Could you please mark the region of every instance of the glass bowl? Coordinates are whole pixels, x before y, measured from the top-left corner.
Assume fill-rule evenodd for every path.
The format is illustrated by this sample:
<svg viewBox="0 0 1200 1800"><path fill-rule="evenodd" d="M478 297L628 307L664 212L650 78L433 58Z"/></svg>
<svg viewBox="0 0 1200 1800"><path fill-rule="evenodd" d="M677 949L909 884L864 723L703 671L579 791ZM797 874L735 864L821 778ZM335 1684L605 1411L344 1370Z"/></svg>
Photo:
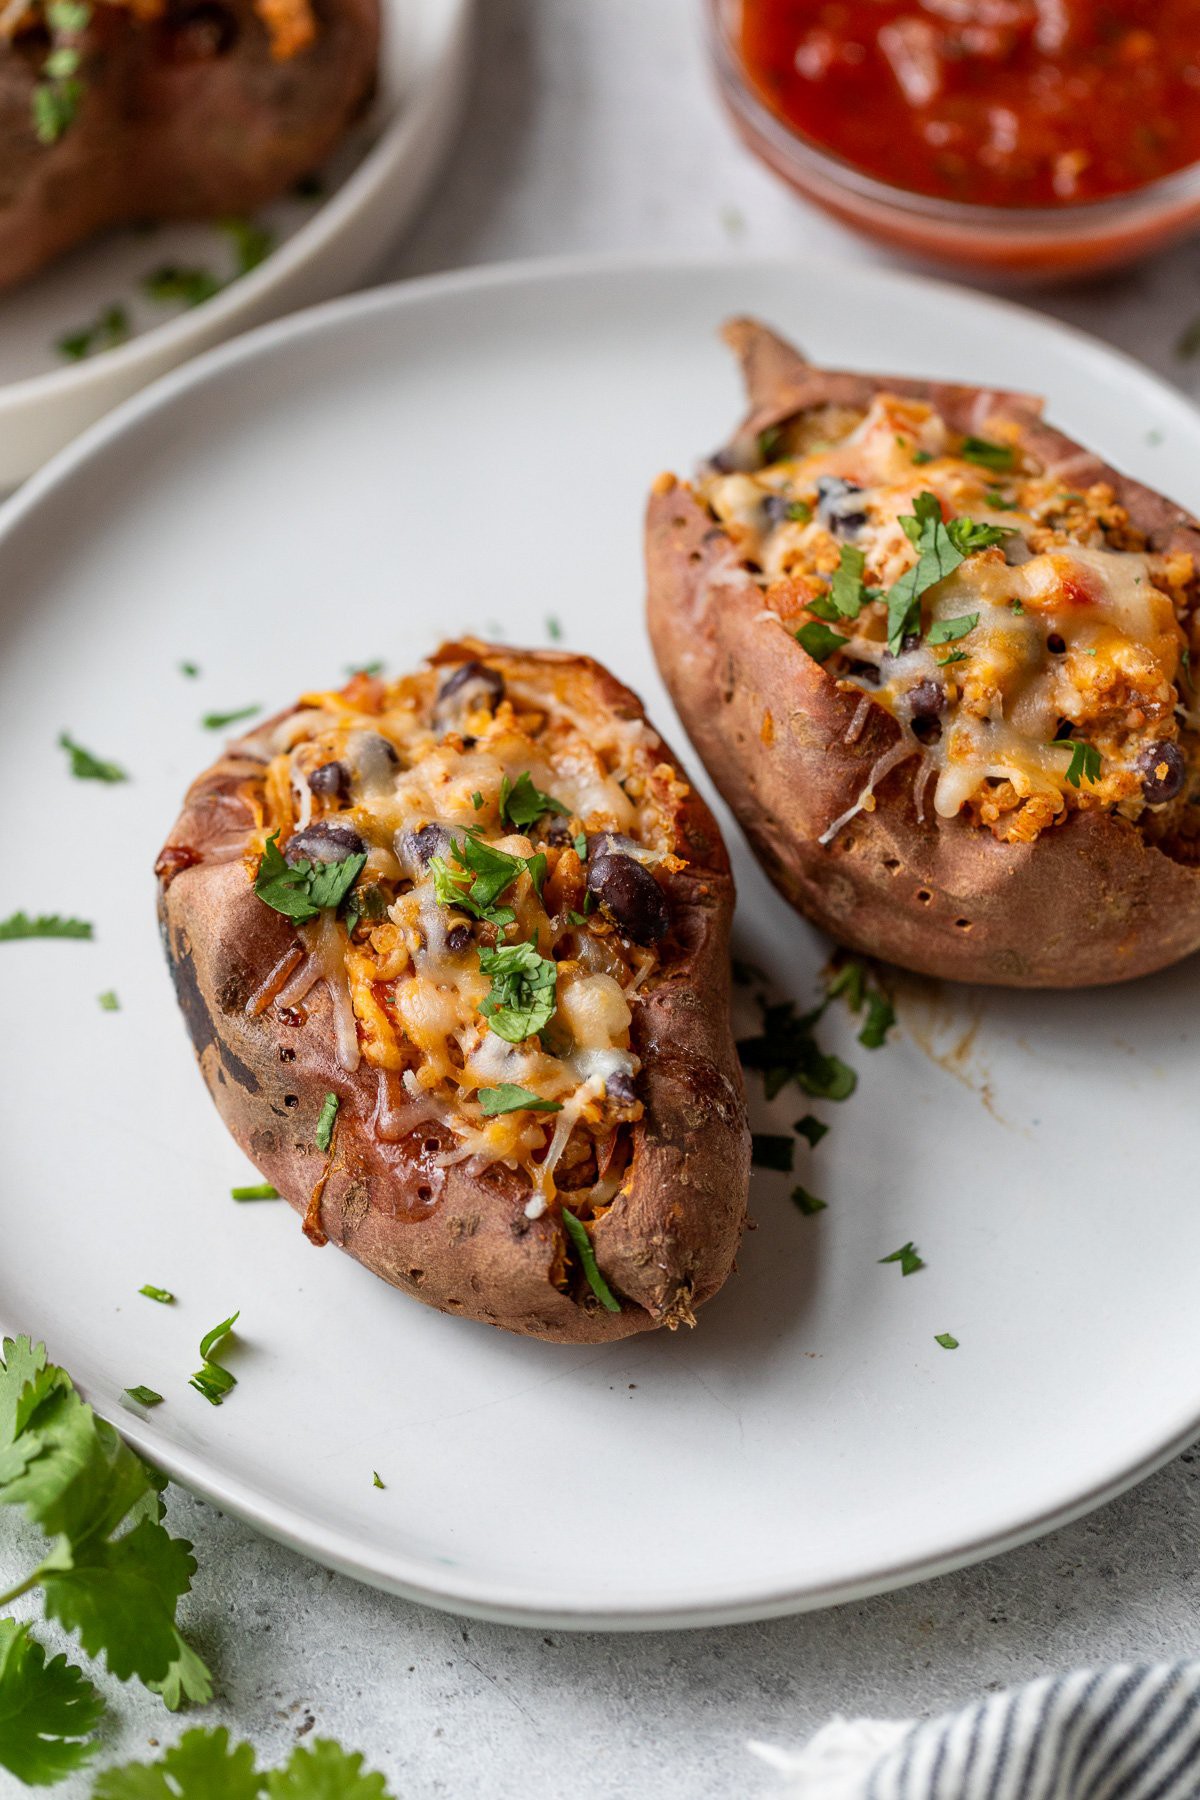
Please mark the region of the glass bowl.
<svg viewBox="0 0 1200 1800"><path fill-rule="evenodd" d="M1008 208L952 201L893 186L866 173L796 131L772 112L747 76L739 51L741 0L706 0L710 47L722 98L743 141L764 163L802 195L863 234L933 261L1020 278L1064 277L1127 265L1186 235L1200 224L1200 163L1119 195L1091 202L1035 208Z"/></svg>

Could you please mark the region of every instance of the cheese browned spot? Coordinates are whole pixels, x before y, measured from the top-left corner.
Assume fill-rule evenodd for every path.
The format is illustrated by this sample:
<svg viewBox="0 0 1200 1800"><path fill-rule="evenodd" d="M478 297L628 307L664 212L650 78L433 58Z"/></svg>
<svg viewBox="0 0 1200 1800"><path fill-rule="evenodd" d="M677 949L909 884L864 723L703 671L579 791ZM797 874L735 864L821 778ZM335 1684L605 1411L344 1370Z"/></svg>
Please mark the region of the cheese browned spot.
<svg viewBox="0 0 1200 1800"><path fill-rule="evenodd" d="M590 679L569 662L531 669L484 645L466 645L463 659L390 682L357 675L343 689L307 693L296 711L246 741L266 759L258 784L261 825L245 848L248 874L256 875L267 840L277 833L279 845L361 842L367 859L352 896L358 919L329 911L296 927L306 955L274 999L294 1008L321 982L331 996L339 1059L348 1071L366 1062L378 1075L377 1133L392 1142L431 1120L448 1128L456 1140L439 1161L502 1162L529 1174L531 1217L566 1189L573 1208L592 1218L616 1197L629 1160L628 1128L643 1112L634 1090L641 1064L631 1045L632 1013L658 965L655 944L637 942L587 889L588 858L602 853L630 857L647 872L680 870L674 822L685 788L649 726L601 706ZM493 952L523 945L551 999L551 1014L526 1035L493 1011ZM470 845L513 859L514 876L482 907L455 904L455 881L468 890L475 874L463 865ZM548 1106L484 1113L482 1091L520 1088Z"/></svg>
<svg viewBox="0 0 1200 1800"><path fill-rule="evenodd" d="M1184 664L1196 601L1196 572L1191 555L1151 553L1106 485L1075 493L1067 471L1042 468L1023 448L1017 423L992 417L974 441L952 431L929 405L883 393L863 412L839 410L798 420L767 448L772 460L757 470L709 470L698 491L764 589L764 605L790 633L814 621L847 640L832 650L817 642L832 678L886 709L902 725L908 754L925 758L924 793L937 816L964 815L1007 841L1028 841L1075 809L1106 807L1138 821L1157 804L1161 785L1145 778L1174 744L1188 763L1183 792L1169 796L1177 809L1187 804L1195 783L1193 699ZM1004 529L1000 543L969 555L921 597L919 626L889 655L886 598L867 599L855 618L833 614L830 585L847 549L861 554L863 583L884 595L917 561L919 554L902 523L923 491L936 496L944 523L960 518Z"/></svg>

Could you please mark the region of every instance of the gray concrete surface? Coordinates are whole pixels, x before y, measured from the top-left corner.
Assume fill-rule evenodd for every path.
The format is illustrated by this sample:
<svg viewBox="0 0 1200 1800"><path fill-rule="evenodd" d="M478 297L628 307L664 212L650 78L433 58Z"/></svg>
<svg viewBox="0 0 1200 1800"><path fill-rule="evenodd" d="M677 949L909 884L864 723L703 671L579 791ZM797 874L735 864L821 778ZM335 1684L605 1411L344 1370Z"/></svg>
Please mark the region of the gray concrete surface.
<svg viewBox="0 0 1200 1800"><path fill-rule="evenodd" d="M775 1779L745 1752L748 1736L796 1745L834 1711L898 1717L934 1713L981 1690L1083 1662L1196 1653L1200 1636L1200 1464L1187 1455L1092 1518L981 1567L833 1612L755 1626L628 1637L529 1632L455 1620L376 1594L311 1564L185 1495L172 1494L172 1522L195 1541L201 1574L183 1612L188 1630L218 1673L221 1697L205 1718L254 1739L269 1764L307 1733L336 1735L387 1773L398 1800L477 1796L484 1800L645 1800L722 1800L771 1794ZM383 268L392 277L505 258L602 248L879 256L793 201L732 142L709 89L698 42L699 0L483 0L477 75L461 145L422 222ZM1200 371L1174 358L1175 339L1200 306L1200 245L1192 244L1140 271L1076 291L1043 291L1035 304L1101 334L1187 387L1200 383ZM149 1697L113 1683L104 1758L148 1755L183 1729ZM0 1573L23 1564L16 1546L0 1540ZM80 1800L91 1784L79 1781L57 1791ZM929 1506L937 1507L938 1469L930 1464Z"/></svg>

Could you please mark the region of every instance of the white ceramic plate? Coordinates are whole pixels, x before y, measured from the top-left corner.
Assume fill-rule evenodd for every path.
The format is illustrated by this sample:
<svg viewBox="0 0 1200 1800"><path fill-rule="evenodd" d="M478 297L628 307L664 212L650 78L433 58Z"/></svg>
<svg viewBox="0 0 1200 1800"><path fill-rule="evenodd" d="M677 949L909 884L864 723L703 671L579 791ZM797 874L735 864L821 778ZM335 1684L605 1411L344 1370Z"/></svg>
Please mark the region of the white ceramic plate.
<svg viewBox="0 0 1200 1800"><path fill-rule="evenodd" d="M44 1337L101 1409L172 1475L309 1554L384 1587L454 1609L522 1621L629 1626L750 1618L854 1597L989 1554L1094 1506L1180 1448L1200 1427L1200 1235L1192 1141L1200 962L1127 989L1061 996L904 990L901 1028L883 1051L860 1050L848 1015L831 1013L825 1038L860 1071L860 1090L839 1108L789 1092L755 1123L780 1130L811 1109L832 1128L796 1173L829 1207L803 1218L782 1176L756 1175L741 1269L694 1331L583 1350L522 1341L421 1309L330 1248L315 1251L283 1205L235 1206L227 1190L252 1176L219 1124L193 1065L155 938L151 866L186 784L218 748L200 713L257 702L273 707L362 659L413 662L445 633L502 628L511 641L545 642L552 615L569 645L604 657L674 725L641 625L640 513L648 479L720 441L739 408L735 377L713 333L723 314L751 308L795 335L818 358L1041 388L1064 426L1186 502L1200 500L1200 421L1183 401L1126 360L1035 315L911 278L832 266L597 267L479 272L355 297L240 340L171 377L95 429L8 506L0 526L0 757L6 798L0 917L17 907L92 917L96 941L0 944L4 1000L0 1079L5 1125L0 1324ZM811 998L827 946L770 891L729 826L740 888L739 946L802 1004ZM186 1386L202 1332L240 1306L237 1392L217 1411ZM61 728L135 773L124 788L72 781L54 741ZM909 1279L877 1260L911 1238L928 1265ZM139 1382L168 1396L149 1416L122 1406L121 1389ZM176 1290L173 1309L138 1297L144 1281ZM112 986L122 1011L102 1012L95 996Z"/></svg>
<svg viewBox="0 0 1200 1800"><path fill-rule="evenodd" d="M0 295L0 492L12 487L114 405L189 357L252 326L352 288L381 256L424 199L456 129L466 80L474 0L385 0L379 99L320 174L319 200L286 199L259 215L278 246L265 262L202 306L187 310L151 303L141 291L144 278L165 265L197 267L223 279L236 266L229 238L212 226L164 226L148 234L123 229L86 244L17 289ZM56 345L117 303L125 310L132 335L127 343L77 362L65 362Z"/></svg>

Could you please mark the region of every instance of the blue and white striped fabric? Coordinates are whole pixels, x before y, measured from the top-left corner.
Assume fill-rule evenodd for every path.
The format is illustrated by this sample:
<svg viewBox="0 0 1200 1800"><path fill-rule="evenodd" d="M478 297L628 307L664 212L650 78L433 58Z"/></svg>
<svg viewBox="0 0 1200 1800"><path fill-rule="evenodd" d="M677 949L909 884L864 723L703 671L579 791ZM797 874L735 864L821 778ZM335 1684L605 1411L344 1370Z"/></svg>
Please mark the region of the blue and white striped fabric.
<svg viewBox="0 0 1200 1800"><path fill-rule="evenodd" d="M1195 1800L1200 1794L1200 1660L1152 1665L1127 1664L1047 1678L991 1696L964 1709L925 1723L834 1719L798 1754L755 1743L750 1747L784 1776L780 1800L957 1800Z"/></svg>

